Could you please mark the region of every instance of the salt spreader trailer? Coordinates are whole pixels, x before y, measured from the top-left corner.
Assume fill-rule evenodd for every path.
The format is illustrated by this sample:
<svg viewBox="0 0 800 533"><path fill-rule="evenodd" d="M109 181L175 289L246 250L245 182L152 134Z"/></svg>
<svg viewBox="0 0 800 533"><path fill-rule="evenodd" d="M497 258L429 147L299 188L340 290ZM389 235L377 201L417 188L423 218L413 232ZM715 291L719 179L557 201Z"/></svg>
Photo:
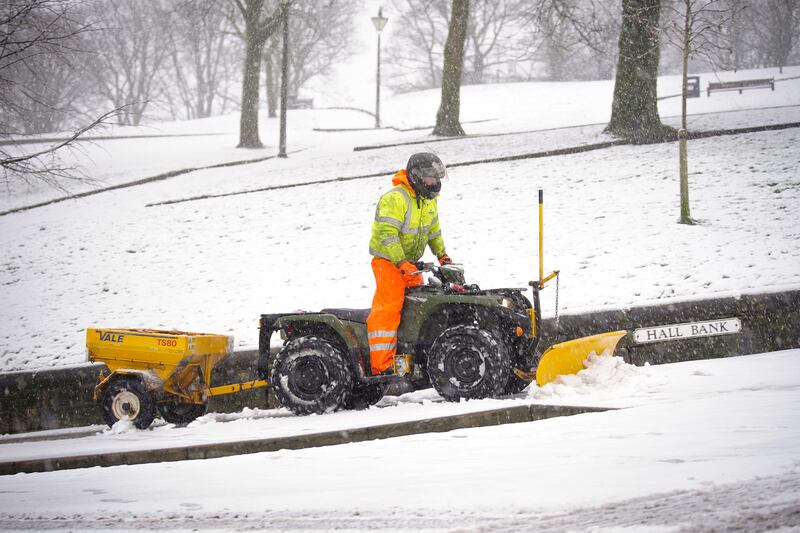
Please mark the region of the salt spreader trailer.
<svg viewBox="0 0 800 533"><path fill-rule="evenodd" d="M269 385L266 381L257 379L246 382L210 387L212 369L232 353L234 337L214 334L148 329L116 329L88 328L86 334L87 359L91 362L105 363L111 373L102 372L93 393L94 400L99 402L104 420L110 426L122 419L130 419L137 428L144 429L151 424L157 412L169 423L185 424L206 413L208 398Z"/></svg>

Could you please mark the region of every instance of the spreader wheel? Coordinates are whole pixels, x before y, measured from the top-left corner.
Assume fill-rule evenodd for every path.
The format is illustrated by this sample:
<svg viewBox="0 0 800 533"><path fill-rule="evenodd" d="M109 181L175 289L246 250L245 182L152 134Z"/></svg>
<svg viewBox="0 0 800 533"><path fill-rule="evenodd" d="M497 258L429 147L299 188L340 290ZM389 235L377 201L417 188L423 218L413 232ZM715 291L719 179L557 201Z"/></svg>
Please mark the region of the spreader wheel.
<svg viewBox="0 0 800 533"><path fill-rule="evenodd" d="M297 414L319 414L334 411L343 407L352 390L353 384L352 372L345 362L343 355L332 345L323 339L308 336L292 340L278 353L273 364L269 381L281 405L286 407Z"/></svg>
<svg viewBox="0 0 800 533"><path fill-rule="evenodd" d="M103 394L101 401L101 409L104 420L110 427L120 420L126 419L131 421L138 429L145 429L150 426L155 416L156 408L152 397L139 380L132 376L121 376L108 385Z"/></svg>
<svg viewBox="0 0 800 533"><path fill-rule="evenodd" d="M510 360L508 349L499 337L486 330L471 325L459 325L444 330L435 340L430 348L427 367L431 383L440 395L448 401L457 401L462 398L471 399L494 397L502 393L509 380Z"/></svg>

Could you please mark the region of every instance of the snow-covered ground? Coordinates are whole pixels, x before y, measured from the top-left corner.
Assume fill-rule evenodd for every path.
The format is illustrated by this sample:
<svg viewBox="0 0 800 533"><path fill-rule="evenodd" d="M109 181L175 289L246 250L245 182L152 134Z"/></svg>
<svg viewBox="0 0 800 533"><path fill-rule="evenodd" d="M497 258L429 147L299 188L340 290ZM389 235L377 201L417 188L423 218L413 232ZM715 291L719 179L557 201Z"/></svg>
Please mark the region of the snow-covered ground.
<svg viewBox="0 0 800 533"><path fill-rule="evenodd" d="M0 461L189 445L361 427L531 403L618 407L611 411L541 421L293 451L288 450L209 460L0 476L0 529L218 530L571 531L800 531L800 375L795 371L800 349L783 352L638 368L614 358L599 358L588 370L517 399L442 404L431 390L385 400L369 410L297 418L282 410L212 413L181 429L161 422L145 432L122 427L47 432L56 440L13 442L18 436L0 436ZM366 248L376 200L412 151L433 149L449 164L610 141L602 131L610 111L612 82L515 84L463 88L462 119L471 138L439 141L424 131L397 131L432 124L439 95L435 90L385 99L383 122L398 129L324 132L313 128L370 128L368 115L331 109L290 112L288 159L194 172L166 180L0 216L0 372L82 363L86 326L163 327L234 334L239 348L255 346L259 313L338 306L368 307L374 287ZM800 129L693 140L689 148L693 227L678 225L677 147L673 144L616 147L577 155L452 167L439 205L448 252L466 266L469 279L484 286L522 286L536 274L536 190L545 188L546 268L562 270L560 305L566 311L800 287ZM101 187L134 181L167 171L274 155L278 122L262 120L263 150L235 150L237 116L104 132L119 135L206 133L215 135L105 140L82 144L74 159ZM787 79L770 90L718 93L689 101L691 130L800 122L800 79ZM159 202L382 172L385 176L148 207ZM13 188L0 197L0 212L62 196L54 190ZM658 104L664 121L676 126L680 99L668 98ZM422 144L353 152L356 146L418 141ZM677 77L660 79L660 95L679 93ZM773 70L719 76L779 77ZM552 294L545 292L545 316L553 312ZM782 77L799 78L800 67L792 67ZM92 188L75 184L72 193Z"/></svg>
<svg viewBox="0 0 800 533"><path fill-rule="evenodd" d="M309 531L378 529L396 531L726 531L799 530L800 519L800 374L791 371L800 356L800 349L782 352L639 368L624 364L619 358L601 358L581 374L555 386L529 391L527 400L500 401L490 400L451 404L430 403L434 393L420 392L391 406L302 418L281 416L281 412L248 412L227 418L211 414L182 429L167 424L148 431L107 431L96 436L23 444L0 444L0 460L80 452L90 449L96 452L250 438L349 427L493 408L513 402L557 403L623 407L618 410L532 422L292 451L288 450L208 460L0 476L0 529L220 530L268 529Z"/></svg>
<svg viewBox="0 0 800 533"><path fill-rule="evenodd" d="M82 363L84 332L87 327L158 327L234 334L238 349L257 345L256 322L259 313L330 307L369 307L374 286L367 247L375 202L413 151L431 149L449 164L580 145L611 139L601 131L610 113L612 82L514 84L463 88L462 118L469 134L528 133L439 141L424 131L371 130L330 133L313 128L370 127L368 115L344 111L308 110L290 112L289 159L192 172L171 179L0 216L0 372ZM678 226L677 147L673 144L616 147L577 155L453 167L439 203L448 254L466 266L468 279L483 286L524 286L536 269L536 190L545 188L545 268L562 270L560 305L567 312L674 298L689 298L800 286L800 232L796 207L800 198L800 129L695 140L689 146L692 213L700 225ZM96 141L78 158L86 173L109 185L133 181L166 171L232 160L260 158L275 152L277 122L264 118L261 130L266 150L235 150L237 116L150 126L141 133L220 133L214 136ZM717 93L689 101L691 129L712 129L800 121L800 67L790 67L781 76L773 71L748 72L738 76L777 76L776 90ZM389 98L384 104L384 124L401 127L431 124L439 97L435 90ZM383 172L386 176L149 207L162 201ZM55 190L13 190L0 199L0 211L28 205L61 195ZM423 144L354 152L355 146L413 141ZM679 98L661 100L662 117L676 117ZM666 77L659 82L661 95L676 94L677 77ZM544 315L553 314L553 295L545 293Z"/></svg>

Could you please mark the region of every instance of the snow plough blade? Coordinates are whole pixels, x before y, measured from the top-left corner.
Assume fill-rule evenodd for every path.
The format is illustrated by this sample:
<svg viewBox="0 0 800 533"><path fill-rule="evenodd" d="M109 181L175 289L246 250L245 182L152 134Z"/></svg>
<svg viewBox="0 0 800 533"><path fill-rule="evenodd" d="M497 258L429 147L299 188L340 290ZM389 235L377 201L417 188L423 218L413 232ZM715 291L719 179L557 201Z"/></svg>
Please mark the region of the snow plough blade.
<svg viewBox="0 0 800 533"><path fill-rule="evenodd" d="M623 330L594 335L576 339L553 345L543 353L536 370L536 381L538 385L542 386L556 379L559 375L574 374L585 368L583 363L593 352L597 355L612 355L619 341L628 333Z"/></svg>

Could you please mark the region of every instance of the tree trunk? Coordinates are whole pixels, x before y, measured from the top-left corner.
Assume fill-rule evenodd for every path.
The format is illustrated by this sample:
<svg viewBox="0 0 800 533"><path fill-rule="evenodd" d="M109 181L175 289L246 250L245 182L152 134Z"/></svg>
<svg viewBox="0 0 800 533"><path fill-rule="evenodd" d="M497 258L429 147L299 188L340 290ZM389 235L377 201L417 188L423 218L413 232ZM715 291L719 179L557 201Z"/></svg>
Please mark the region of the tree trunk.
<svg viewBox="0 0 800 533"><path fill-rule="evenodd" d="M678 133L679 137L679 178L680 200L680 218L679 223L684 224L692 225L695 223L690 214L688 177L688 163L687 140L687 131L681 128Z"/></svg>
<svg viewBox="0 0 800 533"><path fill-rule="evenodd" d="M248 36L246 43L246 51L243 81L240 122L240 141L238 147L243 148L259 148L263 147L259 137L258 123L259 105L259 91L260 65L264 42Z"/></svg>
<svg viewBox="0 0 800 533"><path fill-rule="evenodd" d="M691 49L691 34L694 23L691 0L684 0L685 8L685 13L683 39L682 62L681 128L678 132L679 140L679 179L680 201L680 224L694 224L690 214L688 174L687 121L688 62Z"/></svg>
<svg viewBox="0 0 800 533"><path fill-rule="evenodd" d="M263 147L259 137L258 126L259 102L260 67L265 43L270 36L277 30L280 17L277 11L268 17L262 18L262 13L264 6L264 0L246 0L237 3L245 21L245 60L243 78L240 123L240 141L238 147L243 148L259 148Z"/></svg>
<svg viewBox="0 0 800 533"><path fill-rule="evenodd" d="M656 85L659 59L659 26L660 0L623 0L622 26L619 41L619 51L612 107L611 119L606 130L612 133L628 138L637 143L653 142L675 138L675 132L672 128L662 125L658 114Z"/></svg>
<svg viewBox="0 0 800 533"><path fill-rule="evenodd" d="M453 0L451 18L444 53L441 100L436 120L436 125L432 133L438 136L462 136L466 134L460 124L460 89L463 66L464 49L469 15L469 0Z"/></svg>
<svg viewBox="0 0 800 533"><path fill-rule="evenodd" d="M265 74L266 78L265 82L266 88L266 98L269 118L277 118L277 106L276 83L274 72L273 56L272 51L272 47L269 47L264 59L265 63Z"/></svg>

